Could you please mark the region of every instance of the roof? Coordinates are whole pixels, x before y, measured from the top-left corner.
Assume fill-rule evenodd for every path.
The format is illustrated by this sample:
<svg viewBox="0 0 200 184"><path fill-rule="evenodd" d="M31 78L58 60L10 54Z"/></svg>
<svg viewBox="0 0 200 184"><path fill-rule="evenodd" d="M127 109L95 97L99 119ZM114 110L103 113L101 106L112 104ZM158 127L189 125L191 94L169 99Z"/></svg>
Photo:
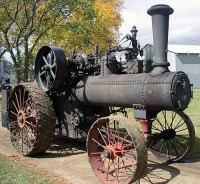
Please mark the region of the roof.
<svg viewBox="0 0 200 184"><path fill-rule="evenodd" d="M168 51L170 51L176 53L181 53L196 54L200 54L200 46L196 45L168 45Z"/></svg>

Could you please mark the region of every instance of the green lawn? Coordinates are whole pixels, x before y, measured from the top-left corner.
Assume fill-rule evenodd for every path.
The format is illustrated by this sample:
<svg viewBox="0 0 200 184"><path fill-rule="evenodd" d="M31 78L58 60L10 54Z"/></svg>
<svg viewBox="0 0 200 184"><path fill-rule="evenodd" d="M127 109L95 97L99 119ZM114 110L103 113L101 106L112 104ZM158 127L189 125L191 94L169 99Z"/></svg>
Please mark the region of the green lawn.
<svg viewBox="0 0 200 184"><path fill-rule="evenodd" d="M0 154L0 183L3 184L52 184L54 183L47 178L38 174L35 172L19 164L19 162L14 162L8 159L4 156Z"/></svg>
<svg viewBox="0 0 200 184"><path fill-rule="evenodd" d="M185 113L189 116L192 121L195 128L196 137L195 144L193 151L193 153L195 153L200 154L200 89L194 89L194 96L190 103L188 108L185 111Z"/></svg>

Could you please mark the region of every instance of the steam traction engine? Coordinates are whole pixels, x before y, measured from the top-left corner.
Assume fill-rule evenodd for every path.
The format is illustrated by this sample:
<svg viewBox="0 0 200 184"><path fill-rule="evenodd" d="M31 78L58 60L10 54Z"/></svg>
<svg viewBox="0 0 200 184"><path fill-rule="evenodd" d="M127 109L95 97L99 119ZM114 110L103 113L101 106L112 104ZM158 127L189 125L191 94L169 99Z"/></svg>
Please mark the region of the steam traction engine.
<svg viewBox="0 0 200 184"><path fill-rule="evenodd" d="M195 137L194 128L192 123L187 115L183 112L187 107L191 98L191 84L186 74L182 72L170 72L168 68L169 64L167 60L168 30L169 15L173 13L173 9L167 5L155 5L146 12L153 17L152 18L155 57L153 64L149 61L142 61L137 59L137 55L143 53L136 39L137 31L135 27L132 30L132 35L126 35L124 39L131 42L131 46L125 47L118 45L111 47L103 54L99 52L97 47L94 55L89 55L84 59L80 54L76 54L72 60L67 60L63 50L57 47L51 46L45 46L40 49L37 55L35 63L35 75L38 87L32 84L24 83L17 85L13 90L9 99L9 123L10 137L13 144L17 151L24 155L33 155L45 152L51 145L54 138L55 128L69 137L77 139L81 141L87 140L87 148L89 160L92 168L95 173L103 183L132 183L141 177L147 165L147 147L160 159L167 161L177 161L183 158L191 151ZM142 133L125 117L113 115L113 113L132 107L134 110L134 116L137 121L141 123ZM113 53L125 51L126 62L118 62ZM112 111L109 107L115 107Z"/></svg>

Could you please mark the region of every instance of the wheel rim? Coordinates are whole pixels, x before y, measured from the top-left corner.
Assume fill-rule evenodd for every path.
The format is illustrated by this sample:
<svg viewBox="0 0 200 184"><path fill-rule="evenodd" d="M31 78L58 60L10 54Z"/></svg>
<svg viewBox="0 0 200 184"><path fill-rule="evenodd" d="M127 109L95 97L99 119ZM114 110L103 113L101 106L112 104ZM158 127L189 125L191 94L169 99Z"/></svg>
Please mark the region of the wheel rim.
<svg viewBox="0 0 200 184"><path fill-rule="evenodd" d="M48 149L49 149L53 141L55 130L55 124L56 120L52 102L48 96L32 83L23 83L25 84L20 84L15 87L12 92L9 99L9 112L8 110L9 124L10 138L13 145L17 151L24 155L33 155L43 153Z"/></svg>
<svg viewBox="0 0 200 184"><path fill-rule="evenodd" d="M35 75L38 86L44 91L53 91L55 90L60 91L64 89L67 72L67 62L66 57L64 51L60 48L52 46L43 46L39 51L36 57L35 66Z"/></svg>
<svg viewBox="0 0 200 184"><path fill-rule="evenodd" d="M192 149L194 143L195 137L195 133L193 125L191 121L187 115L183 112L171 111L162 111L157 115L157 119L153 122L152 127L152 139L149 147L153 154L155 154L157 158L158 158L165 161L178 161L182 159L188 155L188 154Z"/></svg>
<svg viewBox="0 0 200 184"><path fill-rule="evenodd" d="M11 141L16 149L17 149L17 151L25 155L27 154L33 149L36 138L36 129L37 125L36 116L36 111L35 104L32 99L32 97L28 91L22 86L18 86L13 92L10 99L12 103L11 103L9 111L10 115L9 116L9 126Z"/></svg>
<svg viewBox="0 0 200 184"><path fill-rule="evenodd" d="M126 120L120 118L122 121L116 118L111 118L101 119L96 121L93 125L89 132L88 137L87 145L89 160L93 170L95 173L103 183L130 183L140 178L144 171L146 167L147 153L142 134L141 133L139 138L140 144L139 146L137 140L138 138L136 134L134 135L130 132L129 128L136 128L131 126L132 127L127 126ZM142 153L143 158L137 153Z"/></svg>

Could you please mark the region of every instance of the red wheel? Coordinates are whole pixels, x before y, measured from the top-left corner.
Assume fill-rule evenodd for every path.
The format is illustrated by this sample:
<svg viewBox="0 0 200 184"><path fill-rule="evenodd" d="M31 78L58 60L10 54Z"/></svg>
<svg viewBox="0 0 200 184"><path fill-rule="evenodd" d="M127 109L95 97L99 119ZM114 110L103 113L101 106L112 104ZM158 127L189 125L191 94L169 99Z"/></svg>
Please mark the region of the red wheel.
<svg viewBox="0 0 200 184"><path fill-rule="evenodd" d="M147 150L143 135L133 124L131 124L127 118L115 116L111 116L109 117L101 118L94 123L89 131L87 142L87 148L89 159L89 161L94 172L99 178L103 183L111 183L115 184L122 183L131 183L139 179L144 172L146 168L147 162Z"/></svg>
<svg viewBox="0 0 200 184"><path fill-rule="evenodd" d="M9 102L9 124L10 138L12 143L18 152L19 152L23 155L32 155L45 152L51 145L54 137L55 121L55 115L52 104L48 96L34 85L32 84L20 84L16 86L11 94Z"/></svg>

